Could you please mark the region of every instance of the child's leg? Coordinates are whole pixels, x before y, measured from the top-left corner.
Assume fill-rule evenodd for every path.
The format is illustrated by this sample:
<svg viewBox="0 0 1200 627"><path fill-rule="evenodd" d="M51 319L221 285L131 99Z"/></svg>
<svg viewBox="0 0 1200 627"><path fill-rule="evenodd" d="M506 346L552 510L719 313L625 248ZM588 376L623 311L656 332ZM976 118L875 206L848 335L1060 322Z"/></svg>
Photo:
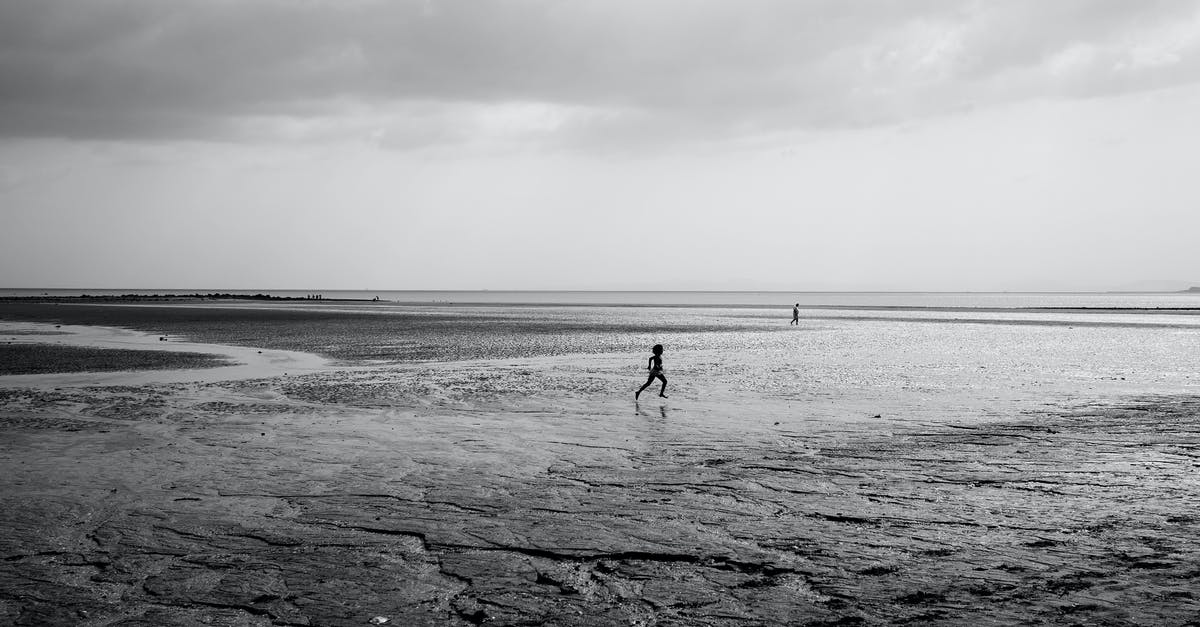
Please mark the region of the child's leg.
<svg viewBox="0 0 1200 627"><path fill-rule="evenodd" d="M666 398L665 391L667 384L666 378L662 375L656 376L663 382L661 387L659 396Z"/></svg>
<svg viewBox="0 0 1200 627"><path fill-rule="evenodd" d="M654 381L655 377L650 375L647 380L635 394L635 401L639 397L641 392L643 391Z"/></svg>

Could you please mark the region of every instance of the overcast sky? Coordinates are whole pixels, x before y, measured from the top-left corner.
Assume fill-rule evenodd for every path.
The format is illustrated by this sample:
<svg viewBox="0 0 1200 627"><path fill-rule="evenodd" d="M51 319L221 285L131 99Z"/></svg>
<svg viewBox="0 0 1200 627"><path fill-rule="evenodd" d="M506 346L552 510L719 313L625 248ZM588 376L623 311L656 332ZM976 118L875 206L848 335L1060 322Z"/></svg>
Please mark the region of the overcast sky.
<svg viewBox="0 0 1200 627"><path fill-rule="evenodd" d="M278 0L4 0L0 10L0 287L311 289L585 289L981 290L1116 289L1159 281L1200 282L1200 174L1200 0L476 1Z"/></svg>

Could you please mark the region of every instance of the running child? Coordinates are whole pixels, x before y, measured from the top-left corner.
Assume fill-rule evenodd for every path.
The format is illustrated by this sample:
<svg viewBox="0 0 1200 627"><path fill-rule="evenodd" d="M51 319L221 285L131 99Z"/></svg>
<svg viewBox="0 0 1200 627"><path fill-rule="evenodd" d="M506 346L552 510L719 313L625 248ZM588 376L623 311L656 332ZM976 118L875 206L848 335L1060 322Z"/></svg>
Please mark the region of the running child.
<svg viewBox="0 0 1200 627"><path fill-rule="evenodd" d="M659 396L667 399L665 392L667 381L663 374L662 361L663 346L657 343L652 349L653 355L649 358L647 367L649 374L647 381L635 394L635 400L637 400L641 392L653 383L656 378L662 381L662 385Z"/></svg>

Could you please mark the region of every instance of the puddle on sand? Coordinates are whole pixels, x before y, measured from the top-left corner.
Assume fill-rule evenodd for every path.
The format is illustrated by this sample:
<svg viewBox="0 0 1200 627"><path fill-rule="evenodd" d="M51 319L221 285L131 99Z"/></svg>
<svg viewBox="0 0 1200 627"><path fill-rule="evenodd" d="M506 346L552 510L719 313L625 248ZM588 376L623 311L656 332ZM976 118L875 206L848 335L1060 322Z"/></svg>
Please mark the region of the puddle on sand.
<svg viewBox="0 0 1200 627"><path fill-rule="evenodd" d="M303 352L190 342L171 337L118 328L22 322L0 322L0 337L11 343L34 343L78 347L126 350L156 350L161 351L217 354L225 357L236 365L209 368L109 372L85 372L0 376L0 388L129 385L196 382L200 383L272 377L328 371L335 368L330 361L320 356Z"/></svg>

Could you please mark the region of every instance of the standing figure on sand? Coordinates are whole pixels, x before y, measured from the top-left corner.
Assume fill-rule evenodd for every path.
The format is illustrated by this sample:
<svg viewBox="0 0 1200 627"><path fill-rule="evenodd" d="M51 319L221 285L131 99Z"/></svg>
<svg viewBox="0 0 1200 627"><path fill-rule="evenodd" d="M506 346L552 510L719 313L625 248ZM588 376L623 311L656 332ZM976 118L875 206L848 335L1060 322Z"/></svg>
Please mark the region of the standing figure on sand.
<svg viewBox="0 0 1200 627"><path fill-rule="evenodd" d="M649 358L647 367L649 374L647 381L635 394L635 402L641 393L657 379L661 380L662 384L660 391L659 396L665 398L669 398L665 395L665 391L667 384L667 380L663 374L662 361L663 346L660 344L655 344L652 349L653 355Z"/></svg>
<svg viewBox="0 0 1200 627"><path fill-rule="evenodd" d="M793 308L793 316L792 320L790 324L793 325L799 325L799 308L797 302Z"/></svg>

